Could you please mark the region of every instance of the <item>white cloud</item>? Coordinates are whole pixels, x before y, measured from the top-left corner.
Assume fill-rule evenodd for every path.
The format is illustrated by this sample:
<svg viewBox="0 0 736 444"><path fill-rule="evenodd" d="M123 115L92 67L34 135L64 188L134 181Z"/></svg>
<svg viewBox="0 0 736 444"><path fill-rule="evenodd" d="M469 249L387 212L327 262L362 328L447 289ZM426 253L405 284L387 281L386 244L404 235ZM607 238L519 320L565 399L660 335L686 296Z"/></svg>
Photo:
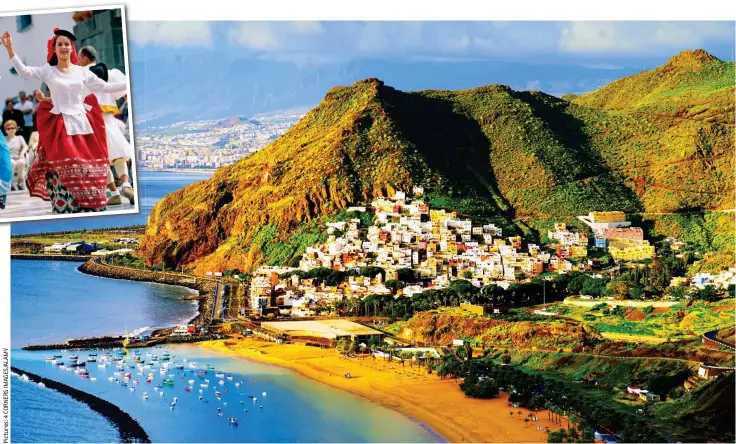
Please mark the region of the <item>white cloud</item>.
<svg viewBox="0 0 736 444"><path fill-rule="evenodd" d="M718 40L733 39L733 24L729 22L571 22L561 30L559 40L559 48L564 51L575 52L609 52L623 53L627 52L648 53L663 49L694 49L713 39Z"/></svg>
<svg viewBox="0 0 736 444"><path fill-rule="evenodd" d="M129 40L139 45L153 44L154 45L174 47L178 48L185 47L198 47L213 48L213 35L211 22L183 21L166 21L162 22L144 21L132 21L128 23L127 34Z"/></svg>
<svg viewBox="0 0 736 444"><path fill-rule="evenodd" d="M241 22L231 27L228 31L228 37L230 42L237 45L260 51L270 51L280 49L292 49L291 46L303 47L306 42L304 39L310 36L320 36L324 31L322 23L313 21L298 21L294 22Z"/></svg>

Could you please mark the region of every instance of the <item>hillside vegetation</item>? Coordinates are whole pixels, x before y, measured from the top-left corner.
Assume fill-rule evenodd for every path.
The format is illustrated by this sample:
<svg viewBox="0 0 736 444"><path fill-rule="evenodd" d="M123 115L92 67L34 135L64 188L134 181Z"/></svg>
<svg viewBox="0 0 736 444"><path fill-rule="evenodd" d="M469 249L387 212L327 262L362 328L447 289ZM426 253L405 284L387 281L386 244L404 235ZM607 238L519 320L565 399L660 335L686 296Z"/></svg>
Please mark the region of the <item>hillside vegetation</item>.
<svg viewBox="0 0 736 444"><path fill-rule="evenodd" d="M698 52L681 54L662 67L620 80L592 93L565 101L539 92L516 92L501 84L460 91L427 91L405 94L374 78L331 90L322 102L289 131L263 149L233 165L220 168L213 177L167 196L152 209L141 251L150 265L186 266L197 271L239 268L246 271L264 263L286 263L319 236L319 222L335 217L347 206L421 185L431 191L433 202L458 202L474 213L523 226L524 219L564 218L597 210L656 213L716 211L733 207L733 65ZM712 241L723 230L733 232L733 217L717 224L707 236ZM732 249L733 245L720 240L715 244ZM676 232L682 224L674 223L668 229Z"/></svg>

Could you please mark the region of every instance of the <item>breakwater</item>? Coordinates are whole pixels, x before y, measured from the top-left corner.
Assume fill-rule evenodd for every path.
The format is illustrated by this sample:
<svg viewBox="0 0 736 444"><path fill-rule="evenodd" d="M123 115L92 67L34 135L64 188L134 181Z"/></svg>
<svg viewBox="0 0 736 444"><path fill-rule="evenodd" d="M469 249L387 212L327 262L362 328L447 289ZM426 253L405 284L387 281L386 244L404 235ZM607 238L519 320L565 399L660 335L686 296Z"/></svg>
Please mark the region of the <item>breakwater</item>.
<svg viewBox="0 0 736 444"><path fill-rule="evenodd" d="M186 287L198 291L199 295L197 299L199 306L197 316L189 322L199 325L208 325L212 320L212 307L215 298L213 296L216 285L215 281L211 279L182 274L136 269L106 264L102 262L100 258L94 258L77 267L79 271L86 274L101 277L116 279L156 283Z"/></svg>
<svg viewBox="0 0 736 444"><path fill-rule="evenodd" d="M11 366L11 370L16 373L22 375L26 375L30 381L37 383L41 382L48 388L55 390L89 406L92 410L100 414L108 420L119 430L121 442L138 443L150 443L151 441L148 435L138 422L131 417L130 415L111 403L95 396L64 384Z"/></svg>
<svg viewBox="0 0 736 444"><path fill-rule="evenodd" d="M90 260L91 256L83 255L71 255L49 254L33 254L15 253L11 255L11 259L16 260L42 260L57 261L80 262L85 262Z"/></svg>
<svg viewBox="0 0 736 444"><path fill-rule="evenodd" d="M31 351L57 350L70 349L99 349L122 348L124 345L125 337L102 337L98 338L90 338L70 340L63 344L29 345L21 348L24 350ZM208 334L206 335L176 336L162 336L143 341L133 342L125 346L130 349L135 348L142 348L173 344L193 343L221 339L225 336L218 334Z"/></svg>

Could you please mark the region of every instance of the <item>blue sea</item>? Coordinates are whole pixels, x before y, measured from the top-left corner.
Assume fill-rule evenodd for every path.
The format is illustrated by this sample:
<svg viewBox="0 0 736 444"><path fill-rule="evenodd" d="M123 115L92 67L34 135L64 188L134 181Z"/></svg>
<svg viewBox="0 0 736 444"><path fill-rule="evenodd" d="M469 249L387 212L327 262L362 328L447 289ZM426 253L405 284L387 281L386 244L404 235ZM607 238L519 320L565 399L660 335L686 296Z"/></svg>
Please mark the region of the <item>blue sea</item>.
<svg viewBox="0 0 736 444"><path fill-rule="evenodd" d="M179 374L182 370L169 371L176 383L155 390L164 377L157 371L150 385L136 369L126 368L140 384L131 384L135 391L107 379L117 370L113 366L102 368L90 363L89 372L97 380L83 379L44 360L55 352L29 352L19 349L26 344L55 343L76 337L110 334L173 325L189 319L196 314L196 304L181 299L191 290L172 286L98 278L78 273L76 263L51 261L13 261L11 265L11 361L12 365L96 395L117 405L139 422L154 442L442 442L442 438L422 425L400 414L359 397L308 379L290 370L206 351L195 345L183 345L167 349L178 363L197 362L200 369L208 364L232 376L232 380L216 378L211 370L205 377L209 382L205 389L195 373ZM13 378L11 410L13 442L116 442L119 438L116 430L105 419L82 404L62 394ZM159 197L197 179L190 174L150 173L150 177L142 177L149 185L143 208L149 210ZM13 233L88 228L108 218L13 224ZM141 350L142 355L148 352L162 357L164 349ZM234 427L227 422L228 415L238 417L239 425ZM147 214L143 218L125 224L143 223ZM188 392L189 379L196 381ZM143 399L142 392L147 392L148 400ZM58 228L65 221L70 226ZM178 402L171 408L174 396Z"/></svg>

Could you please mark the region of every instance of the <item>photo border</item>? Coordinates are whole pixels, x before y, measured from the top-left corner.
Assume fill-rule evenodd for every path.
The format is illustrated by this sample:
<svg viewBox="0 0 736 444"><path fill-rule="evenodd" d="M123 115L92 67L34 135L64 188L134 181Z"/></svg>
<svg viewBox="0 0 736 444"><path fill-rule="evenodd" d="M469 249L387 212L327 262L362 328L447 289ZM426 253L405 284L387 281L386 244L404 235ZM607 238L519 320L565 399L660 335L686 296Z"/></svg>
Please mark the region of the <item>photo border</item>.
<svg viewBox="0 0 736 444"><path fill-rule="evenodd" d="M131 168L135 173L135 185L133 189L135 197L134 208L99 212L69 214L45 215L4 218L0 215L0 224L10 224L20 222L58 220L93 217L112 217L120 215L140 214L139 175L137 164L137 151L135 147L134 118L129 57L129 50L127 32L127 20L124 4L113 4L111 5L87 6L72 8L42 9L7 12L0 12L0 17L11 17L29 14L49 14L69 12L77 12L83 10L95 11L120 9L122 22L123 48L126 73L128 113L128 128L130 136L130 143L133 150L133 155Z"/></svg>

